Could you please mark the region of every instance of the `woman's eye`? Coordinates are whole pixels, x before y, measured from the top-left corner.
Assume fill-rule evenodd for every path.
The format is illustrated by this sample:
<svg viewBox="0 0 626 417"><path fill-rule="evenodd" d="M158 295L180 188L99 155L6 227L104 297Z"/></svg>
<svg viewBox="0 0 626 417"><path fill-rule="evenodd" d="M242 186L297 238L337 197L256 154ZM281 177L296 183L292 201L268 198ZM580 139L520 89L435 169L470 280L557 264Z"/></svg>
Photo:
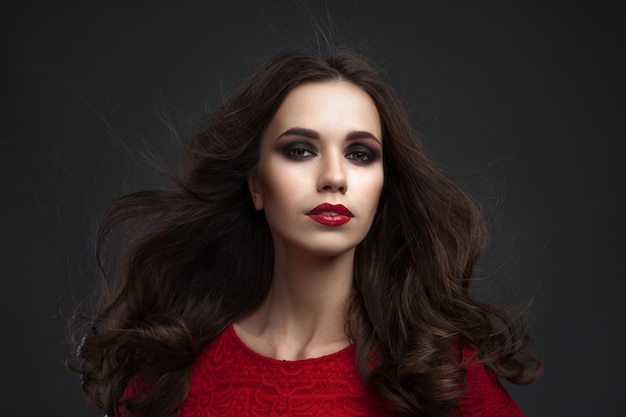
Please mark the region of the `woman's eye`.
<svg viewBox="0 0 626 417"><path fill-rule="evenodd" d="M368 155L364 152L356 151L358 152L352 152L347 155L347 158L359 162L364 162L369 160L370 159L369 155Z"/></svg>
<svg viewBox="0 0 626 417"><path fill-rule="evenodd" d="M304 158L309 156L313 156L311 152L305 149L299 148L294 148L296 149L291 149L289 152L290 156L297 158Z"/></svg>
<svg viewBox="0 0 626 417"><path fill-rule="evenodd" d="M315 156L315 149L310 147L305 144L299 143L293 143L295 144L290 144L283 148L282 151L285 156L291 159L297 160L309 158Z"/></svg>
<svg viewBox="0 0 626 417"><path fill-rule="evenodd" d="M362 146L357 146L347 150L345 156L346 158L355 162L356 163L369 163L377 159L377 153L366 147Z"/></svg>

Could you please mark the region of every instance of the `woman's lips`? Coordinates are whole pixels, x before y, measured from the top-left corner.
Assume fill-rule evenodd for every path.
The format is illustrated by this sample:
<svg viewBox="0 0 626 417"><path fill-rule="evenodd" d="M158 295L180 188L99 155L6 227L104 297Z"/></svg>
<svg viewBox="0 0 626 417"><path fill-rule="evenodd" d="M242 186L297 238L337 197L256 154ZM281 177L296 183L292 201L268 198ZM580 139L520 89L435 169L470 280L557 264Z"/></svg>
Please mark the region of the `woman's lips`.
<svg viewBox="0 0 626 417"><path fill-rule="evenodd" d="M306 214L310 217L310 218L319 223L328 226L339 226L349 222L354 215L344 206L340 204L336 205L328 203L323 203L314 208Z"/></svg>

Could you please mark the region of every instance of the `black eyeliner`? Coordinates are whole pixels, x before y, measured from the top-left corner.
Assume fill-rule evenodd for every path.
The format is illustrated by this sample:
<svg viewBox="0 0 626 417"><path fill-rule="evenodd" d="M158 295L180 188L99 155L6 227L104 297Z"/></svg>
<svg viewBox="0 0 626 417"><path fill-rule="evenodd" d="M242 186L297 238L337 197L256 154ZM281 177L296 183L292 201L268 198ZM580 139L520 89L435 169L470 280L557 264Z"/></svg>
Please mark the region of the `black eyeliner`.
<svg viewBox="0 0 626 417"><path fill-rule="evenodd" d="M347 155L355 153L361 153L365 155L367 159L358 162L365 163L370 163L375 161L380 158L380 152L377 150L370 147L366 145L360 144L355 144L346 148L345 154Z"/></svg>
<svg viewBox="0 0 626 417"><path fill-rule="evenodd" d="M305 156L299 157L294 155L293 152L300 150L303 150L312 154L315 155L317 154L317 149L309 143L305 142L296 141L294 142L289 142L283 145L279 146L279 151L286 157L293 160L299 160L308 158L310 156Z"/></svg>

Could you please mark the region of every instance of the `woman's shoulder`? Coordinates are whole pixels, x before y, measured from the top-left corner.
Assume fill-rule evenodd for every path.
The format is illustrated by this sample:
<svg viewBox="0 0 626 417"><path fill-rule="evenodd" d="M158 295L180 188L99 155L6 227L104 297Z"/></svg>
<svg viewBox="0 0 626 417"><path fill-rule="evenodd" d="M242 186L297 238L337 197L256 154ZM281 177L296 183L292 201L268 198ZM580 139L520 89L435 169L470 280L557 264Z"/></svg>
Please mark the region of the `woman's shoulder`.
<svg viewBox="0 0 626 417"><path fill-rule="evenodd" d="M465 392L459 401L458 410L457 415L465 417L523 417L522 413L517 405L506 390L496 375L491 372L483 365L475 348L468 343L464 343L462 350L462 358L463 364L467 370L465 384Z"/></svg>

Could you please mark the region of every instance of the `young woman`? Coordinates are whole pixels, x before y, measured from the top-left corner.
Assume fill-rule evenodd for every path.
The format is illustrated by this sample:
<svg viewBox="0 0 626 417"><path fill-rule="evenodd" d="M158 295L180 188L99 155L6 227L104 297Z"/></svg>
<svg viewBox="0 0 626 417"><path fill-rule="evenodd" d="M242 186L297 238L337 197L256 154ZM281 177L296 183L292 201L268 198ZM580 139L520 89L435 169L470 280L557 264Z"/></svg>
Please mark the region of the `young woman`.
<svg viewBox="0 0 626 417"><path fill-rule="evenodd" d="M496 377L522 384L536 380L542 365L527 349L529 339L506 308L479 302L469 296L473 270L486 238L483 223L471 198L438 172L426 157L398 99L377 68L350 51L338 51L326 57L294 52L269 59L240 85L211 116L188 146L174 187L128 194L114 201L103 218L99 236L100 260L105 239L118 244L124 231L131 238L101 266L109 272L102 302L81 338L75 370L81 374L85 397L108 414L158 417L291 415L374 416L516 416L521 414Z"/></svg>

